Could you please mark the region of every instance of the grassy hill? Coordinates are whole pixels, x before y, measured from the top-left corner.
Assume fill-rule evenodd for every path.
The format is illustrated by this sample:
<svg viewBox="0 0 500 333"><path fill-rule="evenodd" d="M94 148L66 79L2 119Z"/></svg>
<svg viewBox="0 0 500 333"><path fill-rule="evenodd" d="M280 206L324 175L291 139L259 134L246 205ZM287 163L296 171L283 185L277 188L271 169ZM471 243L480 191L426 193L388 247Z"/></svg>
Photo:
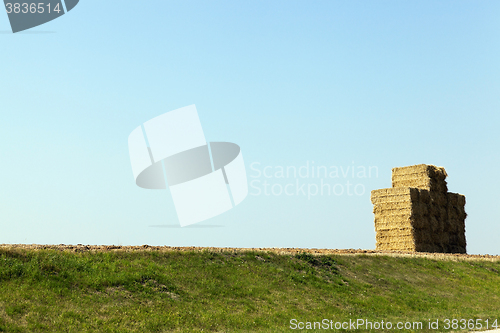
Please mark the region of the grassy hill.
<svg viewBox="0 0 500 333"><path fill-rule="evenodd" d="M16 248L0 248L0 331L13 332L291 332L314 322L322 323L322 329L303 330L309 332L355 332L421 332L470 331L460 329L463 323L458 322L454 329L445 329L445 319L474 319L474 325L480 322L484 331L487 319L490 327L496 319L500 329L500 262L481 260L452 260L364 255L327 255L315 256L309 253L279 254L270 252L156 251L96 251L74 252L51 249L39 250ZM392 323L393 329L367 329L366 320L375 325ZM358 320L365 320L357 330L350 324L346 329L336 330L335 323L339 327ZM396 330L397 322L408 323L414 328ZM429 322L437 322L439 326L438 330L428 328ZM422 322L422 329L412 324Z"/></svg>

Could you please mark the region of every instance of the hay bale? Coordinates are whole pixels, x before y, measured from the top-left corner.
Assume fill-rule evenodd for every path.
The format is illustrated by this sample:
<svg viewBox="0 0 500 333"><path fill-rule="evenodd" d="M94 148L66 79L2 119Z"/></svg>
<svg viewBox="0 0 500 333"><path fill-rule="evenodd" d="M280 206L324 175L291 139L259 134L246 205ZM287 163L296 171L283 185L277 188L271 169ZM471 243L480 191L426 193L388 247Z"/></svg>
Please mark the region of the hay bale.
<svg viewBox="0 0 500 333"><path fill-rule="evenodd" d="M429 190L429 191L436 192L447 193L447 187L446 180L447 175L444 168L431 165L420 164L406 167L392 168L392 187L410 187Z"/></svg>
<svg viewBox="0 0 500 333"><path fill-rule="evenodd" d="M447 192L446 180L447 175L444 168L423 164L406 167L392 169L392 188L373 190L371 194L371 200L375 216L376 244L378 250L392 250L430 252L450 252L465 253L466 246L465 235L465 197L459 194Z"/></svg>

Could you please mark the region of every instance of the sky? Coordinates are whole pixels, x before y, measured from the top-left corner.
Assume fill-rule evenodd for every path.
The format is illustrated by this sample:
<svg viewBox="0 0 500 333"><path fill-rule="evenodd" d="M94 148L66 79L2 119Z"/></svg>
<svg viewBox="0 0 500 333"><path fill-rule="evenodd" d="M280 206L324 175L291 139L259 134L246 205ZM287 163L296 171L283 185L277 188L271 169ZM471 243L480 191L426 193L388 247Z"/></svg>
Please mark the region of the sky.
<svg viewBox="0 0 500 333"><path fill-rule="evenodd" d="M466 195L466 233L468 254L500 254L500 181L498 176L500 136L500 2L496 1L228 1L158 1L121 3L83 0L70 12L57 19L24 32L12 34L6 12L0 18L0 243L152 245L187 246L336 248L375 249L375 235L370 190L391 187L391 168L424 163L446 167L449 191ZM241 204L221 215L181 229L169 190L146 190L135 185L130 162L127 140L133 129L156 116L195 103L207 141L232 141L240 146L248 176L249 194ZM314 167L324 167L336 173L312 177ZM302 170L302 175L280 175L281 169ZM335 193L313 193L319 187L335 189ZM281 191L288 185L288 194Z"/></svg>

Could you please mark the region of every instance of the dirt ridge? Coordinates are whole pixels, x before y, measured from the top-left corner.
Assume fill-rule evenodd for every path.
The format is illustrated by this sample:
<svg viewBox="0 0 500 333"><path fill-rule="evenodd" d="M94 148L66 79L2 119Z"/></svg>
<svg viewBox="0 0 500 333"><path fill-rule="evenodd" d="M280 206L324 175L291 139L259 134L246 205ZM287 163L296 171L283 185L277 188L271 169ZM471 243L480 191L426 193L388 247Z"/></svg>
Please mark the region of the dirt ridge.
<svg viewBox="0 0 500 333"><path fill-rule="evenodd" d="M106 245L85 245L81 244L73 245L62 244L56 245L30 244L0 244L0 249L17 249L40 250L50 249L55 250L75 252L92 252L123 251L127 252L136 251L159 251L163 252L172 251L181 251L185 252L194 251L225 252L245 252L249 251L270 252L280 254L296 254L304 252L316 255L326 255L330 254L339 255L376 255L398 257L422 257L431 259L452 260L477 260L500 261L500 256L496 255L481 255L442 253L413 252L405 251L376 250L354 249L329 249L307 248L245 248L223 247L199 247L191 246L185 247L144 245L138 246Z"/></svg>

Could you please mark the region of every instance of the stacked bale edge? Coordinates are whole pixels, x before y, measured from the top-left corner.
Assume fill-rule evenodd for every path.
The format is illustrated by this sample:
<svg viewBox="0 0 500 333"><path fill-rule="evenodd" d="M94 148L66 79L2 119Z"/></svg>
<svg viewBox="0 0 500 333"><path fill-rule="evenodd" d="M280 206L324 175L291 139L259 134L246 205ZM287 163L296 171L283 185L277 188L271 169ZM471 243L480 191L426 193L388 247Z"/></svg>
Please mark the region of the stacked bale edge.
<svg viewBox="0 0 500 333"><path fill-rule="evenodd" d="M393 188L376 190L371 192L371 200L374 206L376 238L377 250L392 250L426 252L466 253L465 226L465 197L459 194L447 192L445 168L422 164L413 166L393 169L392 180Z"/></svg>
<svg viewBox="0 0 500 333"><path fill-rule="evenodd" d="M459 194L455 193L448 193L448 203L447 207L448 219L445 230L448 235L449 239L449 252L454 253L466 253L465 223L465 220L467 216L465 209L466 200L464 195Z"/></svg>
<svg viewBox="0 0 500 333"><path fill-rule="evenodd" d="M413 188L391 188L387 189L373 190L371 193L371 200L374 206L373 211L375 215L376 245L377 250L389 250L416 251L416 246L414 234L414 206L413 204L418 196L418 190Z"/></svg>
<svg viewBox="0 0 500 333"><path fill-rule="evenodd" d="M448 192L446 180L447 175L445 169L442 167L438 167L431 165L420 164L412 166L393 168L392 171L392 187L409 187L430 190L428 191L444 193Z"/></svg>

